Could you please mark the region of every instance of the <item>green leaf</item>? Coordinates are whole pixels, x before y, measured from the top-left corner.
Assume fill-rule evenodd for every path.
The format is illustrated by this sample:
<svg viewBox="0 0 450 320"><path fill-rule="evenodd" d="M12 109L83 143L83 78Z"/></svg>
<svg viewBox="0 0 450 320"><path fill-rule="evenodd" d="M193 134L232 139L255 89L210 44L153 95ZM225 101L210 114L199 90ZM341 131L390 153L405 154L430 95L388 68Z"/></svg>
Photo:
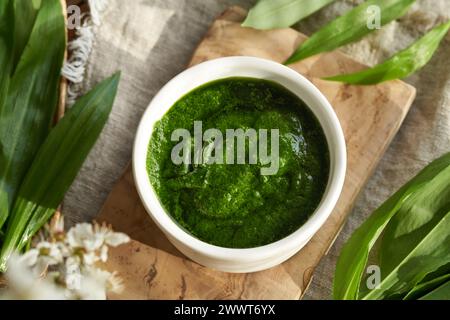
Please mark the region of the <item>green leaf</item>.
<svg viewBox="0 0 450 320"><path fill-rule="evenodd" d="M423 296L437 288L449 280L450 280L450 274L447 274L431 280L430 281L419 284L412 289L404 298L404 300L410 300L417 299Z"/></svg>
<svg viewBox="0 0 450 320"><path fill-rule="evenodd" d="M450 281L449 281L434 290L426 295L420 298L420 300L450 300Z"/></svg>
<svg viewBox="0 0 450 320"><path fill-rule="evenodd" d="M4 22L9 16L8 8L11 8L11 0L0 1L0 19L1 17L0 24L0 30L4 30L2 29L10 26Z"/></svg>
<svg viewBox="0 0 450 320"><path fill-rule="evenodd" d="M0 1L0 116L5 103L9 85L12 66L14 46L14 39L13 35L14 25L14 15L13 2L9 0ZM0 144L0 168L4 165L3 160L3 149ZM0 196L0 211L3 206L2 204L1 193ZM1 211L0 216L1 218Z"/></svg>
<svg viewBox="0 0 450 320"><path fill-rule="evenodd" d="M405 78L420 69L428 63L437 49L441 41L447 33L450 27L450 21L433 29L420 39L406 49L396 54L386 61L372 68L361 71L353 74L341 75L325 78L326 80L343 82L351 84L355 84L366 85L375 84L389 80Z"/></svg>
<svg viewBox="0 0 450 320"><path fill-rule="evenodd" d="M19 60L28 41L34 25L38 11L41 5L41 0L2 0L0 3L0 64L1 68L0 72L0 86L4 84L4 78L11 75L15 68Z"/></svg>
<svg viewBox="0 0 450 320"><path fill-rule="evenodd" d="M34 26L38 11L41 5L41 1L19 0L13 0L14 8L14 47L13 70L19 61L24 49L28 42L32 31Z"/></svg>
<svg viewBox="0 0 450 320"><path fill-rule="evenodd" d="M405 14L415 0L370 0L365 2L343 15L332 21L315 33L299 47L284 64L290 64L322 52L332 51L342 46L360 39L375 30L375 28L369 28L368 23L375 19L377 12L370 9L378 7L380 10L380 25L384 25Z"/></svg>
<svg viewBox="0 0 450 320"><path fill-rule="evenodd" d="M6 95L5 86L5 82L10 76L12 58L14 43L14 39L12 30L14 30L14 13L13 6L11 0L7 0L3 1L0 1L0 67L0 106L3 101L1 97Z"/></svg>
<svg viewBox="0 0 450 320"><path fill-rule="evenodd" d="M333 290L333 295L335 299L358 299L359 288L370 251L391 219L401 208L404 203L424 186L447 169L450 167L450 153L449 153L434 161L424 169L414 178L400 189L376 210L372 214L352 235L343 248L337 263L335 274Z"/></svg>
<svg viewBox="0 0 450 320"><path fill-rule="evenodd" d="M112 107L117 90L120 75L116 74L98 85L87 94L78 100L75 104L58 123L49 135L40 149L19 190L8 225L0 257L0 271L5 269L7 260L13 251L21 248L43 225L52 215L75 178L89 152L96 141L106 122Z"/></svg>
<svg viewBox="0 0 450 320"><path fill-rule="evenodd" d="M286 28L291 26L297 22L317 11L335 0L260 0L249 12L246 19L242 24L242 26L265 30L279 28Z"/></svg>
<svg viewBox="0 0 450 320"><path fill-rule="evenodd" d="M10 82L10 75L12 70L14 45L13 31L14 15L13 4L11 0L6 0L4 1L0 1L0 75L0 117L3 112L5 105L8 90ZM9 204L8 194L1 188L2 182L1 178L4 173L3 169L0 172L0 234L2 231L1 229L2 223L6 218L8 216ZM6 167L6 155L0 139L0 168L7 168ZM3 241L3 234L1 234L0 243Z"/></svg>
<svg viewBox="0 0 450 320"><path fill-rule="evenodd" d="M59 96L58 92L60 75L65 49L65 24L61 5L59 0L45 0L36 16L36 21L26 46L11 79L7 80L7 93L4 103L0 105L0 162L2 169L0 173L0 228L7 219L10 208L14 200L17 190L37 151L49 133ZM48 46L43 45L43 39L52 44ZM26 36L24 30L19 33ZM24 15L18 14L16 18ZM16 5L23 2L20 0Z"/></svg>
<svg viewBox="0 0 450 320"><path fill-rule="evenodd" d="M33 28L41 0L5 0L0 3L0 86L0 110L5 101L11 75L15 68L29 39L31 32Z"/></svg>
<svg viewBox="0 0 450 320"><path fill-rule="evenodd" d="M383 236L379 250L379 264L381 269L384 274L389 274L422 242L426 235L430 233L450 210L450 167L448 167L432 179L418 192L408 199L402 206L398 213L393 217L384 231Z"/></svg>
<svg viewBox="0 0 450 320"><path fill-rule="evenodd" d="M450 211L440 221L404 259L383 279L377 288L372 290L361 299L382 299L387 298L391 295L409 291L413 288L428 274L436 270L440 267L450 262L450 252L448 245L450 242ZM447 175L447 179L450 188L450 180Z"/></svg>

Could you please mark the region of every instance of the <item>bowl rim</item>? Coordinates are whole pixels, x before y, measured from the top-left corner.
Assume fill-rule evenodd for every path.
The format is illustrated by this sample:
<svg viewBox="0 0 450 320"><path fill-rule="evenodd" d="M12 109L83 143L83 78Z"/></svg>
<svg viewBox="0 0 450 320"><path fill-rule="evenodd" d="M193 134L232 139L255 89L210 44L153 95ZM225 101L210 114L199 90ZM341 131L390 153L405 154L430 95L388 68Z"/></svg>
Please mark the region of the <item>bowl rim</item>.
<svg viewBox="0 0 450 320"><path fill-rule="evenodd" d="M137 131L133 149L132 163L134 179L139 196L147 212L153 220L166 235L175 239L190 249L210 258L232 261L251 262L270 258L275 253L294 249L301 244L309 241L325 222L333 210L338 200L342 190L345 178L347 156L344 135L337 116L327 99L312 83L299 73L283 65L273 61L260 58L243 56L233 56L210 60L196 65L185 70L176 76L160 89L146 109L140 121ZM305 102L308 107L315 115L325 133L329 149L330 159L329 180L321 201L306 222L291 234L279 240L262 246L250 248L227 248L210 244L195 237L179 225L163 208L149 179L146 167L149 143L155 122L161 118L151 119L153 110L160 107L164 96L170 94L178 83L192 79L197 74L214 74L214 70L231 68L238 69L241 67L258 69L276 74L293 82L310 95L308 99L315 99L315 105L323 110L317 111ZM193 86L193 90L203 84L222 78L218 77ZM180 94L173 98L175 102L191 90ZM162 117L173 105L163 107ZM324 118L318 117L317 112L322 112ZM305 96L294 93L305 101ZM324 127L326 120L328 128L327 133ZM236 74L227 77L240 76Z"/></svg>

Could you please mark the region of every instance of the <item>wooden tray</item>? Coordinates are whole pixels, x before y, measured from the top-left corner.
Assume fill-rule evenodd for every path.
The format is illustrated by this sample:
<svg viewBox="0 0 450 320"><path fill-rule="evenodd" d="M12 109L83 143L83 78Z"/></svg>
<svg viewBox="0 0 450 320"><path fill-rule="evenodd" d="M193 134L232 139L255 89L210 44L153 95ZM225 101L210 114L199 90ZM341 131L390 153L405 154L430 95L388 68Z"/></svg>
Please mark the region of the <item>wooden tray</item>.
<svg viewBox="0 0 450 320"><path fill-rule="evenodd" d="M393 81L375 86L352 86L320 80L320 77L357 71L364 67L339 51L316 56L290 66L295 70L307 77L325 94L333 106L341 122L347 142L348 168L344 189L335 210L322 228L302 250L288 261L270 270L247 274L228 274L203 267L187 259L172 246L146 213L135 190L130 168L128 168L111 193L98 219L111 223L115 229L127 233L137 241L112 250L107 268L118 271L125 281L125 292L109 298L134 299L299 299L310 283L315 267L333 243L353 205L354 201L398 130L415 96L415 89L402 81ZM244 55L260 57L283 62L306 37L291 28L268 31L259 31L239 26L247 12L237 7L232 7L217 19L193 55L190 65L194 65L203 61L223 56Z"/></svg>

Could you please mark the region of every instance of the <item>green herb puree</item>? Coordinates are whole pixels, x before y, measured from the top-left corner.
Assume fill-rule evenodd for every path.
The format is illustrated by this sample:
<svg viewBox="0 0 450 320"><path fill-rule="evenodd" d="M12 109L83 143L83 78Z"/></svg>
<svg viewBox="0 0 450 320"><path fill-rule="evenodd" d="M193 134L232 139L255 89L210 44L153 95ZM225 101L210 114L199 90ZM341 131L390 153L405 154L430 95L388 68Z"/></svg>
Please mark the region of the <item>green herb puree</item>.
<svg viewBox="0 0 450 320"><path fill-rule="evenodd" d="M249 78L228 78L208 83L190 92L177 101L155 126L150 140L147 158L147 169L150 180L164 208L181 226L195 237L213 245L232 248L249 248L268 244L284 238L298 229L314 211L320 202L327 184L330 164L327 142L320 124L304 102L285 88L271 81ZM269 129L279 129L279 169L275 175L261 175L262 163L252 164L203 164L175 165L171 159L172 149L179 141L171 141L172 132L179 128L186 128L194 138L194 121L202 121L204 131L210 128L218 128L225 135L226 129ZM246 149L250 148L247 140Z"/></svg>

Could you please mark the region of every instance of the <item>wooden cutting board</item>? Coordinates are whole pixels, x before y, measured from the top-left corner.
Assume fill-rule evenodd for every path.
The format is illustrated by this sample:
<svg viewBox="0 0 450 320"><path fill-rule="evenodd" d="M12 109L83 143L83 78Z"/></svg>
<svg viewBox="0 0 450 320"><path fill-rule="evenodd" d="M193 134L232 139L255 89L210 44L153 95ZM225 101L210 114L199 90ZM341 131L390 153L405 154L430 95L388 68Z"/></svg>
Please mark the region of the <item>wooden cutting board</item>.
<svg viewBox="0 0 450 320"><path fill-rule="evenodd" d="M203 267L187 259L172 246L146 213L135 189L130 166L126 171L109 196L98 220L110 222L116 230L128 233L135 241L112 250L107 268L118 272L125 282L125 292L109 298L134 299L299 299L310 283L315 266L327 252L340 230L358 195L399 128L415 97L415 89L402 81L394 81L374 86L353 86L320 80L321 77L361 70L364 66L338 51L315 56L290 66L313 82L330 101L340 120L347 141L348 163L347 176L341 197L334 211L322 228L300 252L283 264L266 271L246 274L228 274ZM241 27L240 23L247 13L239 7L232 7L216 20L194 53L190 66L203 61L224 56L243 55L260 57L280 62L284 61L306 37L292 29L261 31Z"/></svg>

